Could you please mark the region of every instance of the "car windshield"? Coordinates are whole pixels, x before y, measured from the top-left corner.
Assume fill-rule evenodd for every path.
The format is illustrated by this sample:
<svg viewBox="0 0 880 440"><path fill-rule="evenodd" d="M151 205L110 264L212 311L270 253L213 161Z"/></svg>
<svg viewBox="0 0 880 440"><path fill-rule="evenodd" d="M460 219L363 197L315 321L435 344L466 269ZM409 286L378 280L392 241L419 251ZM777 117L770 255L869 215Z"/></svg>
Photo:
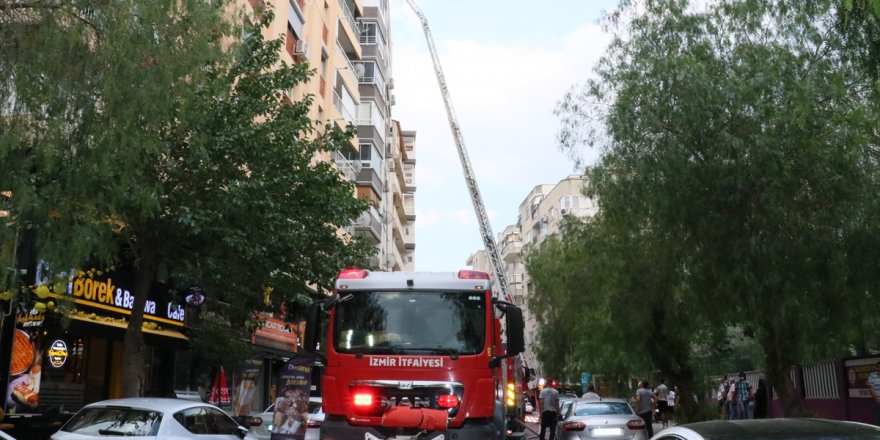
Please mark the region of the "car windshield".
<svg viewBox="0 0 880 440"><path fill-rule="evenodd" d="M60 430L84 435L105 436L156 436L162 419L162 413L157 411L127 407L109 406L105 407L94 407L84 408L70 419Z"/></svg>
<svg viewBox="0 0 880 440"><path fill-rule="evenodd" d="M625 414L627 415L632 414L632 411L626 403L622 402L592 402L584 403L583 402L577 404L574 411L575 416L613 415Z"/></svg>
<svg viewBox="0 0 880 440"><path fill-rule="evenodd" d="M483 350L486 321L486 301L483 294L473 292L411 291L393 292L355 292L343 297L336 310L335 327L333 331L334 347L339 353L435 354L477 354Z"/></svg>

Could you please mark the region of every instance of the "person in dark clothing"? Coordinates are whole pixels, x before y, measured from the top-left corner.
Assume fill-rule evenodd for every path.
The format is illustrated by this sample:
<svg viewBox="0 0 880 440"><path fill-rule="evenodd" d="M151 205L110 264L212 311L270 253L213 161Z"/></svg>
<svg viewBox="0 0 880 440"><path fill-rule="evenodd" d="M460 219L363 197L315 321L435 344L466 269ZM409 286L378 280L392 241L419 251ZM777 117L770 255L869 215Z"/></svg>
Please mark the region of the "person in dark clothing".
<svg viewBox="0 0 880 440"><path fill-rule="evenodd" d="M755 401L754 418L759 419L767 418L768 414L768 390L765 381L762 377L758 382L758 387L754 394L755 394Z"/></svg>

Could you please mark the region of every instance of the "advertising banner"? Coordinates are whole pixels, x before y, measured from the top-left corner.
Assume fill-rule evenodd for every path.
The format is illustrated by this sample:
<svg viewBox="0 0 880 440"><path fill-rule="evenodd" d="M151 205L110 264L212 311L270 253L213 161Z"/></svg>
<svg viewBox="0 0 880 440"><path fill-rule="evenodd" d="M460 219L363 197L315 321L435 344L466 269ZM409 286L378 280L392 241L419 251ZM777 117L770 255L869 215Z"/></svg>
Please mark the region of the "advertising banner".
<svg viewBox="0 0 880 440"><path fill-rule="evenodd" d="M290 359L279 372L277 387L279 395L276 399L271 440L283 440L304 439L309 416L308 407L311 385L311 372L315 362L315 357L304 355L297 355Z"/></svg>
<svg viewBox="0 0 880 440"><path fill-rule="evenodd" d="M33 412L39 404L40 383L42 372L42 330L45 319L45 315L33 308L30 312L18 315L12 345L12 354L9 367L9 380L3 408L7 414Z"/></svg>
<svg viewBox="0 0 880 440"><path fill-rule="evenodd" d="M870 357L872 358L854 359L845 361L845 366L847 374L847 385L849 398L871 398L869 390L869 385L880 384L880 357Z"/></svg>
<svg viewBox="0 0 880 440"><path fill-rule="evenodd" d="M262 358L252 358L247 360L239 375L236 376L235 390L233 394L233 416L246 416L251 414L254 410L258 410L262 411L263 408L253 408L253 401L264 362Z"/></svg>

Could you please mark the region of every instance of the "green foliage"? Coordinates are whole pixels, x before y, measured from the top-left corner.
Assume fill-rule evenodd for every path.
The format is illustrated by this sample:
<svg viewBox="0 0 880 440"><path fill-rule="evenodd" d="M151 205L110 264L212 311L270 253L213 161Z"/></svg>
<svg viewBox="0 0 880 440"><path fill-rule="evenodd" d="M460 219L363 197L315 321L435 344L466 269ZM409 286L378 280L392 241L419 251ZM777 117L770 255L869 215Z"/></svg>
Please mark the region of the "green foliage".
<svg viewBox="0 0 880 440"><path fill-rule="evenodd" d="M331 152L351 147L354 127L343 129L309 120L310 96L293 103L284 95L309 80L312 71L304 64L289 66L277 61L284 45L281 37L267 42L260 37L274 15L268 10L244 30L231 24L242 18L231 14L227 2L192 0L152 3L130 1L101 3L73 1L0 6L0 104L0 165L0 190L11 190L10 216L0 218L0 238L6 243L23 229L39 230L37 254L56 268L78 267L89 261L103 268L118 260L136 262L139 279L154 280L159 269L167 272L171 283L182 288L197 282L208 292L208 308L226 322L227 339L245 336L252 312L288 303L301 306L309 302L309 292L329 288L338 269L350 264L362 264L373 250L365 243L340 236L337 227L350 224L367 206L356 198L353 183L346 181L328 159ZM135 304L131 330L139 337L142 305ZM0 267L10 267L12 256L4 247ZM223 338L201 337L193 340L213 343ZM273 292L267 305L263 292L269 286ZM136 288L134 293L140 301L147 293ZM223 352L223 344L203 351Z"/></svg>
<svg viewBox="0 0 880 440"><path fill-rule="evenodd" d="M878 187L876 82L864 72L852 45L832 29L836 14L831 1L794 2L721 1L702 10L690 9L685 1L646 1L643 10L626 3L609 17L608 26L618 30L593 79L567 94L557 109L565 124L559 139L566 150L574 153L582 145L602 147L601 161L588 169L589 195L600 201L600 214L579 229L586 234L570 245L586 248L580 265L596 272L580 284L596 290L581 321L593 323L611 319L605 333L585 333L619 344L623 341L607 333L613 326L627 335L666 339L670 347L688 346L685 359L630 339L632 351L649 355L654 367L662 371L687 370L691 355L702 359L727 336L722 333L737 324L761 345L769 377L780 388L787 379L781 372L791 364L840 355L870 343L864 335L877 334L878 297L877 256L877 231ZM596 308L603 294L612 305ZM634 316L623 320L622 308Z"/></svg>

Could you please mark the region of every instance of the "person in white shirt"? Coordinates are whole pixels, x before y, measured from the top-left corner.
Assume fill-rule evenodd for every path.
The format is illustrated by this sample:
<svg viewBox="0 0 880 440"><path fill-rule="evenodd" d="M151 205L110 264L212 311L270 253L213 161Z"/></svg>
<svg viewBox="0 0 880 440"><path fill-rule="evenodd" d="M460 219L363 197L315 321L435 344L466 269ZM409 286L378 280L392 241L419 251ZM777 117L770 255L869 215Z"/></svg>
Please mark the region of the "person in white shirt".
<svg viewBox="0 0 880 440"><path fill-rule="evenodd" d="M593 384L589 384L587 390L587 392L582 395L582 398L587 399L601 399L600 395L595 392L595 388Z"/></svg>

